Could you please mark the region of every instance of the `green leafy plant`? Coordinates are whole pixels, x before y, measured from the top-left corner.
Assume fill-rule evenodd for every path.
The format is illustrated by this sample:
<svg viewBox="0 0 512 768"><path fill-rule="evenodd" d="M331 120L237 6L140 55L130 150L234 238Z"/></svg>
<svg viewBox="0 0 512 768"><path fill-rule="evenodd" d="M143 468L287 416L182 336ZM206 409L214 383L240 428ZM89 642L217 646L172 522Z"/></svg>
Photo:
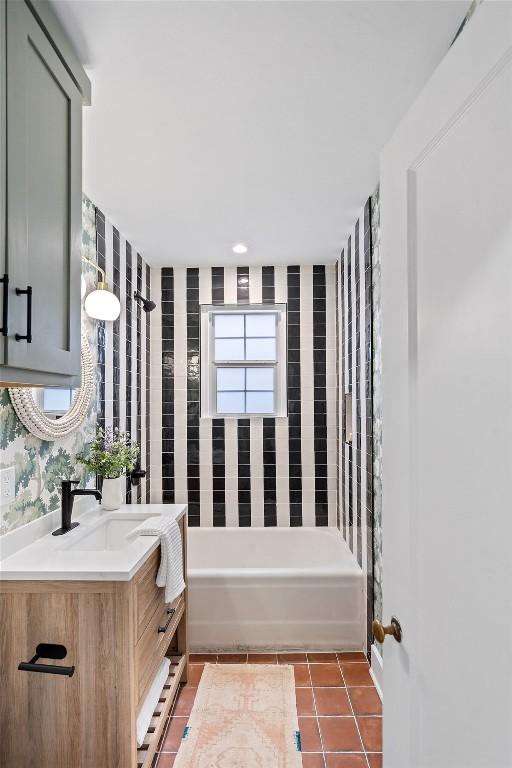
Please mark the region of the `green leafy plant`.
<svg viewBox="0 0 512 768"><path fill-rule="evenodd" d="M94 472L107 479L119 478L124 472L133 470L139 453L138 443L132 442L130 434L116 429L98 427L88 453L82 453L77 456L77 461L82 464L90 472Z"/></svg>

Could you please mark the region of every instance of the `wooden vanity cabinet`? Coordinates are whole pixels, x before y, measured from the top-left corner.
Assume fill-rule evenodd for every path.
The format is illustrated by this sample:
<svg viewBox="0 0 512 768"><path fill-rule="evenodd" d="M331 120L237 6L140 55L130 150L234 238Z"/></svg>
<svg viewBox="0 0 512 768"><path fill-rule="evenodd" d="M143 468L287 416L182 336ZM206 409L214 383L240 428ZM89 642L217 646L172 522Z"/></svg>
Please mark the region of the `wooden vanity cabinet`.
<svg viewBox="0 0 512 768"><path fill-rule="evenodd" d="M0 765L20 768L149 768L168 713L180 683L186 681L188 668L187 635L187 591L171 606L165 604L163 591L154 585L160 557L158 548L129 582L7 581L0 584ZM171 668L142 749L136 749L136 720L155 674L165 654L171 658ZM68 652L64 660L49 663L76 667L72 677L18 670L18 663L32 660L38 643L64 644ZM186 523L184 517L180 524L186 554Z"/></svg>

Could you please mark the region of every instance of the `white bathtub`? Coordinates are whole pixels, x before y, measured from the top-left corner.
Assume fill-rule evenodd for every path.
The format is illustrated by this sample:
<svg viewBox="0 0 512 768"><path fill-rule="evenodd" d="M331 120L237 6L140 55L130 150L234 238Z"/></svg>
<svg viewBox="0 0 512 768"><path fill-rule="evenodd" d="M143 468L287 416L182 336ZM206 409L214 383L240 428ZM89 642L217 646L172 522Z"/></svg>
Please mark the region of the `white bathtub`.
<svg viewBox="0 0 512 768"><path fill-rule="evenodd" d="M196 651L287 649L328 649L351 650L364 648L365 639L365 610L363 574L338 530L330 528L190 528L188 541L189 625L191 650Z"/></svg>

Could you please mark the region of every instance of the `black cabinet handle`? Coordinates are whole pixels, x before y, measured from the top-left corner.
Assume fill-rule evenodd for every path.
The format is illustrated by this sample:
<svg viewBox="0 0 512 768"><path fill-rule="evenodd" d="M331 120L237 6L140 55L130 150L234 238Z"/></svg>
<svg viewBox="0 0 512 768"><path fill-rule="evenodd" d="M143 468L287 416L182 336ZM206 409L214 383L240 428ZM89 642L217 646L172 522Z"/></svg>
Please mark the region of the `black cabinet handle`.
<svg viewBox="0 0 512 768"><path fill-rule="evenodd" d="M169 627L176 609L172 608L168 608L167 611L169 617L167 622L165 626L159 626L158 629L158 633L165 633Z"/></svg>
<svg viewBox="0 0 512 768"><path fill-rule="evenodd" d="M56 659L63 659L67 654L67 649L63 645L54 644L40 643L36 648L36 655L28 662L21 662L18 666L18 670L23 671L28 671L41 673L62 675L71 677L74 674L75 666L70 667L44 664L37 663L39 658Z"/></svg>
<svg viewBox="0 0 512 768"><path fill-rule="evenodd" d="M32 287L28 285L26 289L22 289L16 288L16 295L27 295L27 331L25 335L15 334L16 341L26 340L28 344L32 342L32 334L31 330L32 322Z"/></svg>
<svg viewBox="0 0 512 768"><path fill-rule="evenodd" d="M8 336L8 289L9 279L8 274L4 274L2 278L0 278L0 282L3 286L2 315L2 324L0 328L0 334L4 336Z"/></svg>

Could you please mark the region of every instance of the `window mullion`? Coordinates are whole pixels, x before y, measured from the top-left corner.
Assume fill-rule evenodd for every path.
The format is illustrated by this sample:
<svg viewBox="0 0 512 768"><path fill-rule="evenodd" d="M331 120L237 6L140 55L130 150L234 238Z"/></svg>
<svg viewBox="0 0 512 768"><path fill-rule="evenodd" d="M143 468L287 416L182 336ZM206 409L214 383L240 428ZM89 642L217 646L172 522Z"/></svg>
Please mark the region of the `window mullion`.
<svg viewBox="0 0 512 768"><path fill-rule="evenodd" d="M246 319L247 317L244 313L244 360L246 360L247 355L246 346L247 342L246 327Z"/></svg>
<svg viewBox="0 0 512 768"><path fill-rule="evenodd" d="M256 360L245 361L241 360L212 360L211 364L218 367L242 368L247 367L274 367L277 365L277 361L269 360L260 361Z"/></svg>

